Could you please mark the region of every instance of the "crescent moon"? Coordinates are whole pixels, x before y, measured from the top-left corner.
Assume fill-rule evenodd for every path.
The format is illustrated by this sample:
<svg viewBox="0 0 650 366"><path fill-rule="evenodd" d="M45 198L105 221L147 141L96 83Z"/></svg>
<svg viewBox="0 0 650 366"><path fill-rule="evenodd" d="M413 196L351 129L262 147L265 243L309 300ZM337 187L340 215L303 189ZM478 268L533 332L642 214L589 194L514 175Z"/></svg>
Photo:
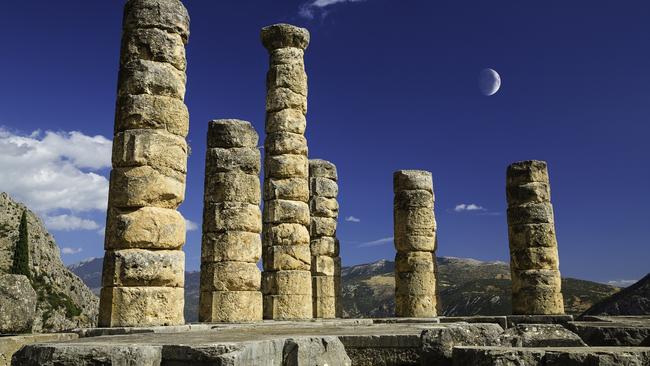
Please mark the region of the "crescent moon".
<svg viewBox="0 0 650 366"><path fill-rule="evenodd" d="M486 68L480 72L479 79L479 86L481 93L486 96L490 96L496 94L500 88L501 84L501 78L499 74L494 70L490 68Z"/></svg>

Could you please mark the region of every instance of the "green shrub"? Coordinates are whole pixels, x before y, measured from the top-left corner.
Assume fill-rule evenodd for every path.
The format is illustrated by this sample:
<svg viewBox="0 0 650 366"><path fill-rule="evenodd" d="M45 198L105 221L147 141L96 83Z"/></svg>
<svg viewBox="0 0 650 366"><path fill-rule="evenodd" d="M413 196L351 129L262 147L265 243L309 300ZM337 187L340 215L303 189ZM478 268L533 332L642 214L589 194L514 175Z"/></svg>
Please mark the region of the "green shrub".
<svg viewBox="0 0 650 366"><path fill-rule="evenodd" d="M28 237L27 218L26 211L23 211L19 227L19 236L15 248L15 250L12 271L13 274L25 275L29 278L31 278L29 267L29 246Z"/></svg>

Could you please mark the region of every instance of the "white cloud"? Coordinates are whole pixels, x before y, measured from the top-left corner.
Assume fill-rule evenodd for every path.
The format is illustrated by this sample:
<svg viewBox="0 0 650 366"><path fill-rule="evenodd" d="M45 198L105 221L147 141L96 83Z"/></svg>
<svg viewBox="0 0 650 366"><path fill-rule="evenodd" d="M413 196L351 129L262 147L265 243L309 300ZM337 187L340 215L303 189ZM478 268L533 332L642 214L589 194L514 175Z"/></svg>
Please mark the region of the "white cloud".
<svg viewBox="0 0 650 366"><path fill-rule="evenodd" d="M358 223L362 221L358 218L353 216L349 216L345 218L345 221L348 222Z"/></svg>
<svg viewBox="0 0 650 366"><path fill-rule="evenodd" d="M186 223L186 231L194 231L199 229L199 228L198 224L188 219L185 219Z"/></svg>
<svg viewBox="0 0 650 366"><path fill-rule="evenodd" d="M81 248L77 248L63 247L65 248L61 248L61 250L62 254L67 255L71 255L80 253L82 250Z"/></svg>
<svg viewBox="0 0 650 366"><path fill-rule="evenodd" d="M96 230L100 228L100 227L95 221L81 218L73 215L61 214L63 215L51 216L45 216L45 224L49 230L55 230L64 231L85 230Z"/></svg>
<svg viewBox="0 0 650 366"><path fill-rule="evenodd" d="M106 230L105 226L102 227L96 230L97 235L102 236L102 237L105 236L105 230Z"/></svg>
<svg viewBox="0 0 650 366"><path fill-rule="evenodd" d="M302 4L299 11L299 15L305 18L312 19L314 18L316 12L321 10L332 5L340 3L366 1L364 0L312 0L312 1Z"/></svg>
<svg viewBox="0 0 650 366"><path fill-rule="evenodd" d="M485 211L487 210L483 207L472 203L473 204L466 204L462 203L457 205L456 205L454 209L455 212L476 211Z"/></svg>
<svg viewBox="0 0 650 366"><path fill-rule="evenodd" d="M108 179L95 171L111 166L111 141L102 136L87 136L80 132L45 132L35 131L29 135L20 135L0 127L0 189L8 193L34 210L44 215L59 210L69 210L75 212L98 210L105 210L108 196Z"/></svg>
<svg viewBox="0 0 650 366"><path fill-rule="evenodd" d="M356 246L360 248L365 247L371 247L380 246L388 243L392 243L393 241L393 237L384 237L386 238L382 238L375 240L371 241L362 243Z"/></svg>

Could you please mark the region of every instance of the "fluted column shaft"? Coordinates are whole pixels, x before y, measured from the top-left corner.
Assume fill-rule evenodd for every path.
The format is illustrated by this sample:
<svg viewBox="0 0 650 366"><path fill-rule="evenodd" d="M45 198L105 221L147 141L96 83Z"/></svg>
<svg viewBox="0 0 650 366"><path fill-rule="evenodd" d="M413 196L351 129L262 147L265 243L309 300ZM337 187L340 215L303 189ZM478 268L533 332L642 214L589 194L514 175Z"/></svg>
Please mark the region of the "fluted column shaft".
<svg viewBox="0 0 650 366"><path fill-rule="evenodd" d="M550 201L550 185L546 162L533 160L514 163L507 168L507 189L509 241L511 260L512 294L513 314L536 315L564 314L557 242L555 233L553 207Z"/></svg>
<svg viewBox="0 0 650 366"><path fill-rule="evenodd" d="M185 138L188 132L189 116L184 102L186 75L185 47L189 34L189 15L179 0L130 0L125 4L112 162L105 242L105 251L99 319L99 326L142 326L183 324L184 286L184 255L182 248L185 241L185 220L176 209L184 200L187 153L188 149Z"/></svg>
<svg viewBox="0 0 650 366"><path fill-rule="evenodd" d="M431 172L412 170L395 171L393 178L394 190L394 242L397 252L395 262L395 289L396 317L432 317L437 315L436 282L435 272L436 224L434 213L434 201L432 177Z"/></svg>

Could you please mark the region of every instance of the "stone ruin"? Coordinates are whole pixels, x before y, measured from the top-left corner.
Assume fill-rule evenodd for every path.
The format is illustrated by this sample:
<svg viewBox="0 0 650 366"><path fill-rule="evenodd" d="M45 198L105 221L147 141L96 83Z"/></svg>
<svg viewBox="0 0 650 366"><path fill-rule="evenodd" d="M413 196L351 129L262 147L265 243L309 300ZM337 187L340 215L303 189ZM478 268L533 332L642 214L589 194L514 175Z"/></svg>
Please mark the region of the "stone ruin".
<svg viewBox="0 0 650 366"><path fill-rule="evenodd" d="M306 140L307 84L303 56L310 39L306 29L283 24L263 28L261 40L271 55L267 84L263 190L260 186L261 157L257 133L249 122L237 120L210 121L207 143L201 261L200 322L209 324L182 325L185 221L176 209L184 199L189 114L183 102L186 64L184 50L189 34L189 17L180 0L130 0L126 3L108 211L100 315L100 329L83 329L56 337L39 338L60 343L25 346L13 356L13 365L169 365L202 364L235 365L545 365L650 365L650 339L650 319L593 317L576 321L563 310L557 247L546 162L526 161L513 164L507 170L508 225L511 257L513 316L437 317L435 254L437 245L432 173L407 169L394 173L394 239L396 251L396 319L332 319L341 317L341 264L336 230L338 214L338 176L335 165L323 160L309 160ZM10 336L14 353L20 344L39 342ZM256 266L261 256L264 272Z"/></svg>

